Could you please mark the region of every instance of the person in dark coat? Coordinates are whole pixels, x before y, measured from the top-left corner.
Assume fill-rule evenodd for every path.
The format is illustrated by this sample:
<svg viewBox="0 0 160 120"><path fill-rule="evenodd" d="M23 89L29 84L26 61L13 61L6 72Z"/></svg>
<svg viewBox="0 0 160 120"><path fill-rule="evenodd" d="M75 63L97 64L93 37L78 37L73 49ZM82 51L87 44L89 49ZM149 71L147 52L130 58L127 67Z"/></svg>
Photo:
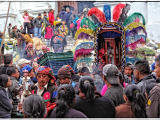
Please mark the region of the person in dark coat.
<svg viewBox="0 0 160 120"><path fill-rule="evenodd" d="M79 87L80 91L79 95L76 99L75 103L74 104L74 109L75 109L82 112L83 113L89 118L113 118L115 114L115 107L113 102L107 97L102 97L102 95L97 91L96 90L96 86L95 86L93 78L89 76L82 76L84 77L80 78L80 85Z"/></svg>
<svg viewBox="0 0 160 120"><path fill-rule="evenodd" d="M17 35L15 26L12 27L11 38L15 39L14 38L18 39L18 35Z"/></svg>
<svg viewBox="0 0 160 120"><path fill-rule="evenodd" d="M74 101L75 97L75 92L72 86L73 85L67 84L63 84L65 85L61 85L58 90L58 101L56 106L52 112L51 113L49 117L50 118L85 118L88 117L81 112L74 109L73 108Z"/></svg>
<svg viewBox="0 0 160 120"><path fill-rule="evenodd" d="M5 54L4 57L4 66L1 66L0 69L0 75L3 74L7 74L7 70L9 66L12 66L13 60L13 55L11 54Z"/></svg>
<svg viewBox="0 0 160 120"><path fill-rule="evenodd" d="M73 82L71 79L71 73L69 68L65 67L61 67L58 71L58 78L60 83L59 87L60 86L64 84L71 84L74 89L76 94L79 94L79 83L77 82Z"/></svg>
<svg viewBox="0 0 160 120"><path fill-rule="evenodd" d="M67 14L66 12L66 24L68 28L68 35L70 35L70 17L72 13L73 12L71 12L69 7L67 7L66 10Z"/></svg>
<svg viewBox="0 0 160 120"><path fill-rule="evenodd" d="M135 65L134 74L137 81L137 86L139 87L140 91L144 96L145 97L146 84L147 85L151 83L156 83L156 81L153 77L151 73L150 75L150 67L148 61L144 60L140 60L136 62Z"/></svg>
<svg viewBox="0 0 160 120"><path fill-rule="evenodd" d="M18 112L18 108L17 110L18 106L18 100L16 96L20 93L18 92L19 88L19 73L18 68L14 66L10 66L7 70L7 74L9 75L10 79L12 82L11 86L7 88L9 89L8 90L12 98L13 102L13 107L11 115L11 118L17 118L17 115L16 115Z"/></svg>
<svg viewBox="0 0 160 120"><path fill-rule="evenodd" d="M62 7L62 10L59 14L60 19L64 20L65 22L66 20L66 18L67 14L64 7Z"/></svg>

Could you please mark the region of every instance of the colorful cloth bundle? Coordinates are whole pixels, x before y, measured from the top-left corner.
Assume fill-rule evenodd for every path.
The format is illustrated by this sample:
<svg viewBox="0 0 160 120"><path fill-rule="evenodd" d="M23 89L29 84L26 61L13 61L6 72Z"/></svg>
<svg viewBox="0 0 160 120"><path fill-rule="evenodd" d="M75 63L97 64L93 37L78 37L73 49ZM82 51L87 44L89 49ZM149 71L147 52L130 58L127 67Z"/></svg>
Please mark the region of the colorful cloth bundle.
<svg viewBox="0 0 160 120"><path fill-rule="evenodd" d="M90 55L93 50L92 48L88 49L81 48L81 49L76 50L74 56L74 61L78 60L77 59L77 57L84 56L85 58L85 55Z"/></svg>
<svg viewBox="0 0 160 120"><path fill-rule="evenodd" d="M94 36L94 31L89 29L81 28L82 29L78 29L75 35L75 39L77 39L80 33L81 35L82 32L91 36Z"/></svg>
<svg viewBox="0 0 160 120"><path fill-rule="evenodd" d="M147 33L145 29L142 27L140 26L136 28L131 29L133 30L127 31L126 32L126 36L132 36L138 34L142 29L143 31L144 32L146 37L147 37Z"/></svg>
<svg viewBox="0 0 160 120"><path fill-rule="evenodd" d="M131 43L125 46L128 47L129 47L133 50L137 48L137 44L144 44L145 42L145 40L141 37L140 39L133 43Z"/></svg>

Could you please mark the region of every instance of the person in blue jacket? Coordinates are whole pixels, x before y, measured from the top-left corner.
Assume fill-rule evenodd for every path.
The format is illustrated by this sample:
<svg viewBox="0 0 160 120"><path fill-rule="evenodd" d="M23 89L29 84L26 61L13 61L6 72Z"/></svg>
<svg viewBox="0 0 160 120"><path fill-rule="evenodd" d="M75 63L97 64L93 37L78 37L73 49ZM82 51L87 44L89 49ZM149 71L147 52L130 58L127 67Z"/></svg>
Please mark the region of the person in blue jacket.
<svg viewBox="0 0 160 120"><path fill-rule="evenodd" d="M72 17L74 26L73 25L72 32L72 38L76 37L75 36L75 34L77 30L77 25L76 21L80 18L74 14Z"/></svg>

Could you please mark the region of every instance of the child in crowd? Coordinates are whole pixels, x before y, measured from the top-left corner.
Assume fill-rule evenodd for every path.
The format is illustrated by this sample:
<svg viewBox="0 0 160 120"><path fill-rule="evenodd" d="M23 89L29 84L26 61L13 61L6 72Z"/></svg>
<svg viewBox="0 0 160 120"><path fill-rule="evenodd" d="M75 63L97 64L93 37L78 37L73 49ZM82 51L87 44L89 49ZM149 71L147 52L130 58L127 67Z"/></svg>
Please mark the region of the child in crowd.
<svg viewBox="0 0 160 120"><path fill-rule="evenodd" d="M58 29L62 24L62 19L60 19L60 18L57 14L56 21L54 21L55 30L56 29Z"/></svg>
<svg viewBox="0 0 160 120"><path fill-rule="evenodd" d="M7 89L6 88L11 86L12 84L12 82L7 74L1 74L0 77L0 99L1 97L0 102L0 112L1 110L0 114L0 118L11 118L11 114L13 106L12 104L12 100L10 99L10 95Z"/></svg>
<svg viewBox="0 0 160 120"><path fill-rule="evenodd" d="M84 14L80 14L80 18L76 21L77 25L77 30L81 28L80 25L81 21L84 17Z"/></svg>
<svg viewBox="0 0 160 120"><path fill-rule="evenodd" d="M51 46L50 45L51 39L53 35L53 31L51 27L51 24L49 24L48 27L45 28L45 37L43 38L47 39L47 47Z"/></svg>

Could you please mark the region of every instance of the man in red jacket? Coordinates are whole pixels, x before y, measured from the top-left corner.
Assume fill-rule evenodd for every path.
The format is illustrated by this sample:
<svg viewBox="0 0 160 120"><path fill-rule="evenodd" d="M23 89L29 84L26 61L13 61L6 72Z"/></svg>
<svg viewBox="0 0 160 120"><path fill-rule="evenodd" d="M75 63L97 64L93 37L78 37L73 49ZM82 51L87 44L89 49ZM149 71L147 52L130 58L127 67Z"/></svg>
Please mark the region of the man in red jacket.
<svg viewBox="0 0 160 120"><path fill-rule="evenodd" d="M54 29L54 25L53 27L54 21L54 13L52 12L54 12L52 8L49 13L49 22L52 26L53 31Z"/></svg>

